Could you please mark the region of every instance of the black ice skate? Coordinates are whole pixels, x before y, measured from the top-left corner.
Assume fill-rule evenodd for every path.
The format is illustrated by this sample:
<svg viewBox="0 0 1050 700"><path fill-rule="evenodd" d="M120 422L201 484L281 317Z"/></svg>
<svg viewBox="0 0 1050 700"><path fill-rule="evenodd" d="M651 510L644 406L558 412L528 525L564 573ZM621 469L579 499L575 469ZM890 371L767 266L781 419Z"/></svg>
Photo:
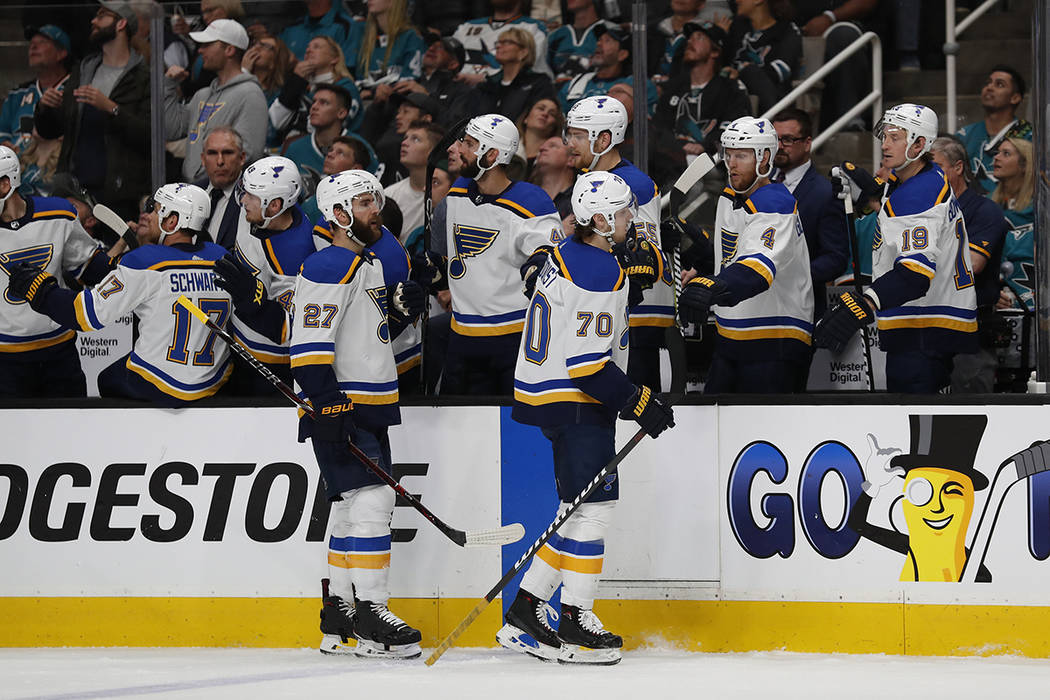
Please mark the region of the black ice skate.
<svg viewBox="0 0 1050 700"><path fill-rule="evenodd" d="M621 659L622 638L604 629L602 623L592 611L563 603L558 634L561 644L561 650L557 661L564 663L610 665L618 663Z"/></svg>
<svg viewBox="0 0 1050 700"><path fill-rule="evenodd" d="M547 661L558 659L560 644L556 631L551 625L551 621L557 621L558 615L548 603L523 589L519 589L517 596L508 611L505 618L506 623L497 633L497 641L504 647Z"/></svg>
<svg viewBox="0 0 1050 700"><path fill-rule="evenodd" d="M421 655L421 633L407 624L390 611L386 604L357 600L356 605L356 612L354 620L354 632L358 642L354 651L359 657L383 657L405 659L417 658Z"/></svg>
<svg viewBox="0 0 1050 700"><path fill-rule="evenodd" d="M322 641L319 649L322 653L335 655L354 654L357 641L354 635L354 603L339 596L329 595L328 587L329 579L322 579L322 606L320 614L320 629L323 635Z"/></svg>

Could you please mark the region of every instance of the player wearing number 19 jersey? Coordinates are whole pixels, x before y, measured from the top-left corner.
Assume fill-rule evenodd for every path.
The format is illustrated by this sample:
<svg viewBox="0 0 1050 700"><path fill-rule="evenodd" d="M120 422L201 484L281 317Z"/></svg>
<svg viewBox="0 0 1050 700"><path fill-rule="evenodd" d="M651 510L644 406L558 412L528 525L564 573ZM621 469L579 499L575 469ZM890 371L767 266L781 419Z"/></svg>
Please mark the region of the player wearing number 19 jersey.
<svg viewBox="0 0 1050 700"><path fill-rule="evenodd" d="M515 374L514 420L538 426L552 443L557 490L563 510L581 494L615 455L615 416L636 420L654 438L673 424L673 414L647 386L635 386L626 375L629 341L627 276L612 252L613 244L624 244L636 212L635 198L626 182L608 171L580 175L571 197L577 226L573 236L551 251L538 276L527 314ZM610 664L619 661L622 638L604 629L592 610L605 549L604 538L618 494L618 483L612 474L604 485L589 497L535 556L497 638L502 646L543 659L556 659L568 663ZM563 584L561 620L557 633L548 625L548 601L559 585Z"/></svg>
<svg viewBox="0 0 1050 700"><path fill-rule="evenodd" d="M216 393L230 375L229 349L175 300L184 294L222 327L227 322L232 307L228 293L214 285L213 264L227 252L215 243L197 243L192 241L203 226L210 208L209 196L199 187L180 183L164 185L154 195L154 209L148 223L160 244L143 246L123 255L117 267L95 287L78 293L59 288L53 277L42 271L18 270L12 277L12 285L20 286L22 274L27 274L26 297L32 308L65 326L83 331L97 330L132 311L138 319L138 333L132 352L105 369L98 377L100 395L144 400L164 406L179 407Z"/></svg>

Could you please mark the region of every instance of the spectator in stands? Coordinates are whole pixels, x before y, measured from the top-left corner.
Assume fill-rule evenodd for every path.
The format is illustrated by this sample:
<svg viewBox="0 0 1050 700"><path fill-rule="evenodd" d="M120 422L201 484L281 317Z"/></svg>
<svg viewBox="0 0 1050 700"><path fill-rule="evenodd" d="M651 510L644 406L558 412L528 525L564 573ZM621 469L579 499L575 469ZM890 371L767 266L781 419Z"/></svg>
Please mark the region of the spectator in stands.
<svg viewBox="0 0 1050 700"><path fill-rule="evenodd" d="M417 121L412 123L406 131L402 143L400 154L401 167L408 172L408 177L394 183L384 189L384 196L396 202L403 216L400 231L391 229L410 253L414 255L422 250L422 231L424 220L424 197L427 159L431 151L444 135L443 129L430 121Z"/></svg>
<svg viewBox="0 0 1050 700"><path fill-rule="evenodd" d="M91 237L100 242L108 251L118 240L117 234L98 222L92 211L96 201L79 182L76 177L67 172L58 172L51 181L51 196L66 199L73 205L77 212L78 221Z"/></svg>
<svg viewBox="0 0 1050 700"><path fill-rule="evenodd" d="M361 138L351 134L336 137L325 156L322 168L322 175L329 175L349 170L369 170L371 156L368 148ZM303 212L311 221L316 222L322 217L316 203L316 196L312 194L301 205Z"/></svg>
<svg viewBox="0 0 1050 700"><path fill-rule="evenodd" d="M242 61L242 70L255 76L259 82L267 101L267 105L271 109L285 83L286 76L291 70L293 59L292 54L280 39L266 33L253 40ZM267 128L266 149L276 149L280 147L282 140L277 130L271 122Z"/></svg>
<svg viewBox="0 0 1050 700"><path fill-rule="evenodd" d="M878 7L878 0L795 0L796 21L805 37L824 37L823 59L825 63L844 50L865 31L879 28L873 25ZM821 99L819 123L822 130L826 130L833 122L862 100L871 87L870 58L866 49L854 54L824 78L824 87ZM864 119L859 116L849 121L848 128L860 130L864 125Z"/></svg>
<svg viewBox="0 0 1050 700"><path fill-rule="evenodd" d="M339 44L344 56L353 57L358 55L364 30L364 22L353 17L344 7L340 0L303 0L308 13L300 24L287 27L279 36L298 60L304 58L308 44L315 36L329 36Z"/></svg>
<svg viewBox="0 0 1050 700"><path fill-rule="evenodd" d="M350 94L341 87L333 84L320 84L316 86L309 114L309 131L285 142L281 154L294 161L304 175L308 168L319 174L322 170L324 159L328 149L337 137L346 133L343 126L349 108Z"/></svg>
<svg viewBox="0 0 1050 700"><path fill-rule="evenodd" d="M546 28L543 22L523 15L524 0L491 0L492 16L468 20L457 28L454 37L464 46L466 53L466 61L461 71L461 79L472 85L479 85L487 76L499 71L499 65L493 53L499 36L507 27L518 27L527 31L533 36L536 59L534 69L539 72L551 75L551 71L546 62L547 50Z"/></svg>
<svg viewBox="0 0 1050 700"><path fill-rule="evenodd" d="M35 128L43 139L63 138L57 170L72 172L91 194L126 217L137 212L137 201L149 181L149 66L130 46L130 39L137 30L137 17L128 2L108 2L99 7L91 23L90 44L98 51L87 56L79 63L61 91L54 85L43 92L35 112Z"/></svg>
<svg viewBox="0 0 1050 700"><path fill-rule="evenodd" d="M1002 257L1006 283L1001 292L997 308L1020 308L1035 311L1035 236L1034 225L1035 159L1030 129L1015 133L1009 131L1000 144L993 161L993 175L999 183L989 197L1002 208L1012 228L1004 244Z"/></svg>
<svg viewBox="0 0 1050 700"><path fill-rule="evenodd" d="M417 79L421 72L421 59L424 48L422 37L410 24L407 11L407 0L369 0L367 17L355 73L364 86L364 96L367 100L371 95L369 88L381 83L391 83L403 79Z"/></svg>
<svg viewBox="0 0 1050 700"><path fill-rule="evenodd" d="M341 49L333 38L326 36L317 36L309 42L304 57L287 73L282 89L269 108L269 118L270 124L281 140L308 132L311 106L317 86L334 84L347 93L349 102L343 125L346 130L353 131L359 130L363 119L362 97L348 69Z"/></svg>
<svg viewBox="0 0 1050 700"><path fill-rule="evenodd" d="M531 170L530 181L543 189L553 201L566 230L566 236L571 235L572 230L570 217L572 213L571 196L576 177L572 158L568 146L560 135L550 137L543 142Z"/></svg>
<svg viewBox="0 0 1050 700"><path fill-rule="evenodd" d="M763 114L790 91L792 79L798 70L802 54L801 36L797 27L792 22L793 9L789 0L738 0L735 19L724 18L719 25L729 33L727 57L730 77L740 77L750 93L758 98L758 112Z"/></svg>
<svg viewBox="0 0 1050 700"><path fill-rule="evenodd" d="M671 15L662 19L656 24L650 27L648 34L648 65L654 74L654 81L660 83L672 77L672 69L676 67L679 54L689 37L685 35L684 31L687 24L701 24L706 21L713 22L719 15L713 10L706 8L707 2L703 0L670 0Z"/></svg>
<svg viewBox="0 0 1050 700"><path fill-rule="evenodd" d="M955 357L951 386L953 392L976 393L990 393L994 390L997 361L994 342L996 317L994 307L999 298L1000 280L1000 263L1004 241L1010 226L1000 207L969 186L973 179L964 145L956 137L940 137L934 141L931 151L934 162L942 169L962 211L969 243L969 260L973 274L976 294L979 350L976 354L960 354Z"/></svg>
<svg viewBox="0 0 1050 700"><path fill-rule="evenodd" d="M1024 97L1025 82L1021 75L1012 67L1000 64L993 67L980 94L981 105L985 113L985 119L960 128L956 134L965 145L970 159L970 165L977 182L987 194L995 189L997 182L993 172L993 160L997 150L1008 132L1014 131L1018 134L1031 133L1031 125L1026 121L1017 117L1016 113Z"/></svg>
<svg viewBox="0 0 1050 700"><path fill-rule="evenodd" d="M701 24L689 23L683 28L682 34L686 39L681 58L683 69L681 74L665 83L652 123L657 130L656 149L662 156L671 159L679 170L685 167L685 156L717 152L721 133L725 126L734 119L750 114L750 103L746 90L739 80L731 79L719 74L727 36L721 28L709 21Z"/></svg>
<svg viewBox="0 0 1050 700"><path fill-rule="evenodd" d="M595 29L598 40L591 64L593 71L575 77L560 88L558 96L563 111L567 113L571 106L584 97L607 94L611 85L622 82L633 85L630 34L617 28L609 28L601 25ZM646 80L646 97L648 113L653 115L658 99L656 85L650 80Z"/></svg>
<svg viewBox="0 0 1050 700"><path fill-rule="evenodd" d="M35 108L44 92L53 86L60 90L69 76L70 39L64 30L51 24L36 29L28 28L28 66L36 78L18 86L10 91L0 107L0 145L8 146L17 152L26 145L33 130L33 117Z"/></svg>
<svg viewBox="0 0 1050 700"><path fill-rule="evenodd" d="M205 27L220 19L233 20L239 22L246 16L240 0L204 0L201 4L201 19ZM202 88L207 87L216 77L215 71L204 68L202 55L193 56L192 64L189 68L189 77L180 84L179 89L182 96L188 98ZM197 47L190 36L191 57L196 51ZM188 26L185 26L186 36L190 34ZM167 66L176 65L185 66L180 63L171 63Z"/></svg>
<svg viewBox="0 0 1050 700"><path fill-rule="evenodd" d="M385 186L408 174L400 169L400 148L404 135L410 124L416 121L433 121L440 108L436 100L421 93L410 92L404 95L396 94L393 100L397 107L393 124L366 124L363 130L363 136L373 144L382 169L377 175Z"/></svg>
<svg viewBox="0 0 1050 700"><path fill-rule="evenodd" d="M232 126L242 137L244 149L250 162L262 154L267 132L266 100L257 78L240 70L243 56L248 47L248 37L244 28L234 20L220 19L212 22L204 31L190 34L199 45L205 68L216 72L216 77L209 86L197 91L187 104L178 103L175 92L176 83L186 77L186 71L176 66L169 67L165 75L164 93L165 111L165 131L170 140L187 135L186 152L182 170L187 182L193 182L205 175L201 160L204 134L212 128L222 125Z"/></svg>
<svg viewBox="0 0 1050 700"><path fill-rule="evenodd" d="M613 27L612 23L599 18L596 0L568 0L566 6L571 16L571 22L564 24L551 32L548 38L548 47L547 51L548 63L553 72L556 85L560 85L589 70L597 42L597 37L594 30L599 26Z"/></svg>
<svg viewBox="0 0 1050 700"><path fill-rule="evenodd" d="M551 96L538 98L516 123L520 135L519 152L526 162L528 172L530 172L543 144L552 137L556 136L560 138L565 126L565 119L555 98Z"/></svg>
<svg viewBox="0 0 1050 700"><path fill-rule="evenodd" d="M231 251L235 246L239 226L243 220L240 203L234 192L246 162L246 155L240 134L231 126L219 126L211 129L205 138L201 156L201 163L206 175L195 183L207 192L211 200L211 210L204 227L213 241Z"/></svg>
<svg viewBox="0 0 1050 700"><path fill-rule="evenodd" d="M515 121L522 117L530 105L545 97L555 98L555 91L548 75L531 70L535 60L535 47L530 33L518 27L510 27L500 34L495 46L495 57L501 68L499 72L489 76L477 87L474 114L501 114Z"/></svg>
<svg viewBox="0 0 1050 700"><path fill-rule="evenodd" d="M807 242L814 299L814 318L822 318L826 307L826 285L833 282L846 270L850 253L845 210L833 193L831 182L814 168L811 161L812 123L808 112L790 107L775 115L772 121L778 137L779 146L774 159L775 168L771 181L783 183L798 202L798 214Z"/></svg>
<svg viewBox="0 0 1050 700"><path fill-rule="evenodd" d="M62 143L61 138L55 139L43 139L34 128L19 155L22 172L20 185L18 191L24 196L50 196L53 179L56 174L58 161Z"/></svg>

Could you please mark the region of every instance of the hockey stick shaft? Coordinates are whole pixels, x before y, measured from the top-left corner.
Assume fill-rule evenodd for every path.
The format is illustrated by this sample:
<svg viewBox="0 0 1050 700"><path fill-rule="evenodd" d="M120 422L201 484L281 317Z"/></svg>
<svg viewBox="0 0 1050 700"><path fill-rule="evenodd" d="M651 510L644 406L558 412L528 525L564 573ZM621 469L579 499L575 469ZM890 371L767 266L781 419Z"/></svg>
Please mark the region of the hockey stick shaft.
<svg viewBox="0 0 1050 700"><path fill-rule="evenodd" d="M370 471L377 476L430 522L447 537L459 546L482 544L507 544L518 540L524 533L524 528L518 523L493 530L470 532L460 530L450 527L435 515L391 476L374 462L352 442L347 442L348 447L353 455ZM295 391L255 357L229 333L212 321L210 317L185 296L180 296L178 302L220 338L235 352L259 372L285 396L300 409L313 419L314 413L313 407L297 395ZM505 542L500 541L520 532L518 536ZM506 533L505 537L500 538L500 533Z"/></svg>
<svg viewBox="0 0 1050 700"><path fill-rule="evenodd" d="M608 464L604 466L589 484L573 501L568 508L559 514L543 533L526 551L446 638L442 642L425 661L426 666L432 665L454 644L456 640L524 567L536 553L605 480L607 476L615 472L618 466L641 441L647 433L644 429L639 429Z"/></svg>
<svg viewBox="0 0 1050 700"><path fill-rule="evenodd" d="M860 277L859 245L855 222L856 217L851 197L847 196L843 201L847 220L847 230L853 265L853 286L859 302L863 296L863 290ZM869 393L875 391L871 350L871 340L868 327L864 326L862 330L862 338L864 349L868 389Z"/></svg>

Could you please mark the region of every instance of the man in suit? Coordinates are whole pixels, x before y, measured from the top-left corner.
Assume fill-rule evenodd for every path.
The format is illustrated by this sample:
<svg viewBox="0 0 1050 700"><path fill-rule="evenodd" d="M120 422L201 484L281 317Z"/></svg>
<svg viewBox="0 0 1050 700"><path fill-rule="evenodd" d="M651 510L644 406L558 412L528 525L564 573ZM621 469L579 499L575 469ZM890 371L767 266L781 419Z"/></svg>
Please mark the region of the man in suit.
<svg viewBox="0 0 1050 700"><path fill-rule="evenodd" d="M205 226L213 241L232 251L236 241L241 209L234 195L234 191L246 162L246 157L241 136L233 127L219 125L208 132L201 154L201 162L207 176L195 183L206 190L211 198L213 208Z"/></svg>
<svg viewBox="0 0 1050 700"><path fill-rule="evenodd" d="M834 197L830 181L814 169L811 162L812 122L809 113L790 107L776 115L772 120L779 139L779 146L774 161L776 167L772 180L782 183L791 191L798 203L798 212L807 242L814 295L814 319L820 319L826 307L826 286L845 271L849 257L849 245L845 214L841 202Z"/></svg>

